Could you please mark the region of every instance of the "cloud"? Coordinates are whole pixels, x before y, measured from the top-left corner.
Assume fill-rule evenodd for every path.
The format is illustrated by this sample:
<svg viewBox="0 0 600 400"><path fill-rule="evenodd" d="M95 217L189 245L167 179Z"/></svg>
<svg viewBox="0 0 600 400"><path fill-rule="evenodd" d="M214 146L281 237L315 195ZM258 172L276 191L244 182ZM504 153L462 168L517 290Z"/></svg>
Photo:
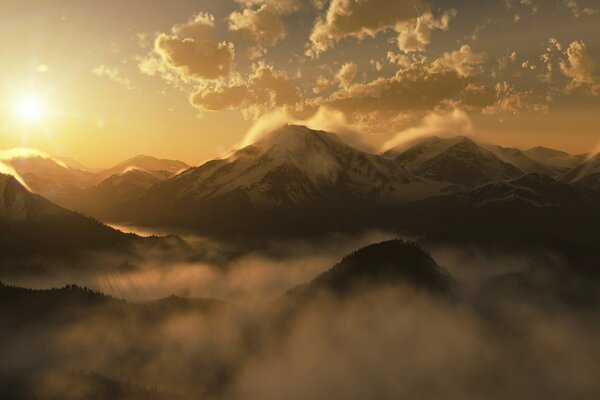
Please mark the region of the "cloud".
<svg viewBox="0 0 600 400"><path fill-rule="evenodd" d="M459 109L455 109L448 113L431 113L424 117L419 125L402 131L384 144L382 151L387 151L393 148L401 147L422 138L434 136L440 137L471 136L475 135L475 127L467 113Z"/></svg>
<svg viewBox="0 0 600 400"><path fill-rule="evenodd" d="M301 100L298 89L292 83L286 73L275 70L273 66L263 63L259 63L254 65L252 70L247 79L237 78L231 80L227 83L219 82L214 86L204 86L191 96L191 103L199 109L207 111L217 111L227 109L244 109L253 116L257 116L273 108L293 105Z"/></svg>
<svg viewBox="0 0 600 400"><path fill-rule="evenodd" d="M439 58L432 63L432 71L442 71L453 70L457 72L460 77L470 77L481 72L481 66L487 61L487 55L484 53L474 53L469 45L463 45L459 50L451 52L446 52Z"/></svg>
<svg viewBox="0 0 600 400"><path fill-rule="evenodd" d="M229 30L241 34L261 48L273 46L280 41L286 36L286 29L279 12L274 6L268 5L262 5L258 10L246 9L241 12L234 12L229 17Z"/></svg>
<svg viewBox="0 0 600 400"><path fill-rule="evenodd" d="M583 41L575 41L570 44L566 51L567 60L560 61L560 67L564 75L571 80L569 87L571 89L582 87L587 87L592 94L600 94L600 85L594 75L596 67L596 62L588 51L587 46Z"/></svg>
<svg viewBox="0 0 600 400"><path fill-rule="evenodd" d="M363 136L357 131L355 126L349 122L343 112L324 106L310 107L298 113L296 110L282 109L277 109L263 115L257 119L246 135L241 145L246 146L251 144L259 140L266 135L286 124L302 125L314 130L319 130L336 133L347 143L355 147L367 150L372 150L370 144L365 141Z"/></svg>
<svg viewBox="0 0 600 400"><path fill-rule="evenodd" d="M252 102L252 94L245 83L233 83L235 84L226 85L220 84L209 90L200 90L191 96L190 100L193 105L205 111L218 111L227 109L231 110L240 108Z"/></svg>
<svg viewBox="0 0 600 400"><path fill-rule="evenodd" d="M51 161L55 164L64 169L68 169L68 165L64 162L41 151L37 149L31 148L17 147L19 148L15 148L6 150L0 150L0 161L4 161L8 163L12 163L21 159L30 159L34 158L46 160Z"/></svg>
<svg viewBox="0 0 600 400"><path fill-rule="evenodd" d="M342 88L348 88L356 76L358 71L358 68L356 64L352 62L348 63L344 63L336 75L335 78Z"/></svg>
<svg viewBox="0 0 600 400"><path fill-rule="evenodd" d="M528 7L530 10L531 15L535 15L538 13L539 9L539 4L538 4L532 0L503 0L507 8L507 9L511 9L516 5L518 5L522 7ZM518 17L519 20L520 18L521 17L517 15L514 17Z"/></svg>
<svg viewBox="0 0 600 400"><path fill-rule="evenodd" d="M279 13L284 15L292 13L299 10L302 5L302 0L236 0L236 2L242 5L246 8L250 8L254 6L268 6L274 8Z"/></svg>
<svg viewBox="0 0 600 400"><path fill-rule="evenodd" d="M336 42L345 37L351 37L362 38L366 36L373 36L379 32L393 27L397 24L417 17L416 8L418 4L418 0L331 0L325 17L318 17L310 37L310 46L306 54L312 57L316 57L331 48Z"/></svg>
<svg viewBox="0 0 600 400"><path fill-rule="evenodd" d="M424 58L411 58L409 62L401 67L393 77L379 77L371 81L352 84L333 93L327 98L320 100L320 104L342 111L351 123L356 124L358 129L366 133L379 133L392 132L399 129L409 121L440 106L449 105L460 100L462 92L472 83L472 78L462 75L455 69L456 65L448 63L430 63Z"/></svg>
<svg viewBox="0 0 600 400"><path fill-rule="evenodd" d="M155 41L154 51L167 66L176 70L185 77L199 79L215 79L229 75L233 67L234 53L234 45L229 42L220 42L214 39L214 16L207 14L198 14L186 23L174 26L170 34L159 34Z"/></svg>
<svg viewBox="0 0 600 400"><path fill-rule="evenodd" d="M495 87L496 99L494 103L482 109L482 114L491 114L502 113L517 114L524 111L545 112L549 110L548 105L543 101L536 100L536 94L532 89L524 90L519 90L511 83L504 81L502 82L498 82Z"/></svg>
<svg viewBox="0 0 600 400"><path fill-rule="evenodd" d="M317 79L316 83L313 88L313 93L317 94L318 95L328 90L334 85L334 81L323 76L319 76Z"/></svg>
<svg viewBox="0 0 600 400"><path fill-rule="evenodd" d="M597 13L598 11L595 9L589 7L581 8L577 0L563 0L563 2L571 11L575 17L579 17L583 14L588 15L592 15Z"/></svg>
<svg viewBox="0 0 600 400"><path fill-rule="evenodd" d="M412 21L403 22L395 26L395 30L399 33L397 41L399 49L406 52L424 51L431 40L431 36L434 30L448 31L450 20L457 15L456 10L445 11L440 18L436 20L431 12L427 12Z"/></svg>
<svg viewBox="0 0 600 400"><path fill-rule="evenodd" d="M129 90L133 90L133 85L130 79L124 77L119 69L115 67L109 67L105 65L99 65L92 70L92 73L100 77L106 77L115 82L123 86Z"/></svg>

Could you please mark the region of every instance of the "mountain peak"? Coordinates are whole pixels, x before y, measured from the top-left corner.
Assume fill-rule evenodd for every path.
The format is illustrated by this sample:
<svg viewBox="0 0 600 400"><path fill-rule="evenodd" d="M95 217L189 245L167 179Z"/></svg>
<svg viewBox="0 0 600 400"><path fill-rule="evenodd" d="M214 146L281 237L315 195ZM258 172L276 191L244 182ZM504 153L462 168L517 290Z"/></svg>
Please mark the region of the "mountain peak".
<svg viewBox="0 0 600 400"><path fill-rule="evenodd" d="M109 176L118 175L136 169L150 172L165 171L172 175L176 174L191 167L183 162L176 160L160 159L156 157L147 155L137 155L137 156L130 158L103 172L99 175L104 179L111 177Z"/></svg>
<svg viewBox="0 0 600 400"><path fill-rule="evenodd" d="M569 156L569 154L563 151L558 150L549 148L542 146L536 146L527 151L528 153L532 153L541 155L552 156Z"/></svg>
<svg viewBox="0 0 600 400"><path fill-rule="evenodd" d="M298 150L304 147L313 145L320 142L320 143L332 145L340 145L342 142L337 135L323 131L313 130L305 126L297 125L289 125L287 124L271 132L254 144L261 147L277 147L290 150Z"/></svg>

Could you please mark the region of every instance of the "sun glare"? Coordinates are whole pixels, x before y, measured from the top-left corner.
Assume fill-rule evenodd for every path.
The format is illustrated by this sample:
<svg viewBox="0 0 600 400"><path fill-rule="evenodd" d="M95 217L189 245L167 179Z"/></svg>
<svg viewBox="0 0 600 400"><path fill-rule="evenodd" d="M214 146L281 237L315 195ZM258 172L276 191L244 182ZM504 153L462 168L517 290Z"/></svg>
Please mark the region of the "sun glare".
<svg viewBox="0 0 600 400"><path fill-rule="evenodd" d="M39 122L43 117L45 112L45 108L43 103L41 99L37 97L33 96L23 96L18 98L15 104L15 112L17 116L22 122L31 123Z"/></svg>

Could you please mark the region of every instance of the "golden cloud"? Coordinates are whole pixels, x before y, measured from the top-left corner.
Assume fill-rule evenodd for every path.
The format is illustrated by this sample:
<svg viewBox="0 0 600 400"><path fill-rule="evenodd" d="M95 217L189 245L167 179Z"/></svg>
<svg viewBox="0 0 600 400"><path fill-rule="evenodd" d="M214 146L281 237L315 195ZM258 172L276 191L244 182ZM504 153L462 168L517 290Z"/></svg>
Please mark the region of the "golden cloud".
<svg viewBox="0 0 600 400"><path fill-rule="evenodd" d="M241 33L248 39L260 47L268 47L274 45L286 36L286 29L279 12L275 7L268 5L264 5L256 10L250 9L246 9L241 12L234 12L229 17L229 31Z"/></svg>
<svg viewBox="0 0 600 400"><path fill-rule="evenodd" d="M213 36L215 26L213 16L208 14L198 14L185 24L177 25L172 29L172 34L159 34L155 41L154 52L158 54L164 63L186 77L201 79L215 79L229 75L234 59L234 47L233 43L216 41Z"/></svg>

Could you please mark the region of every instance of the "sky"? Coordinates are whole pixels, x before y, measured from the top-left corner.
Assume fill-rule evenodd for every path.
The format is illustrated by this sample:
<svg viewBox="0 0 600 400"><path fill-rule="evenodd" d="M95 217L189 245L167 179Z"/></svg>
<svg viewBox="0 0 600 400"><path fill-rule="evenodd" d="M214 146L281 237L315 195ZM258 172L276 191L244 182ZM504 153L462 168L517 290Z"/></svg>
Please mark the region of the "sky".
<svg viewBox="0 0 600 400"><path fill-rule="evenodd" d="M243 145L262 131L284 123L304 123L314 128L351 133L355 145L376 152L416 135L475 135L483 141L524 148L542 145L585 154L600 146L600 69L600 4L594 0L334 0L2 0L0 10L0 148L35 147L49 154L72 157L90 167L105 167L141 153L198 164Z"/></svg>

